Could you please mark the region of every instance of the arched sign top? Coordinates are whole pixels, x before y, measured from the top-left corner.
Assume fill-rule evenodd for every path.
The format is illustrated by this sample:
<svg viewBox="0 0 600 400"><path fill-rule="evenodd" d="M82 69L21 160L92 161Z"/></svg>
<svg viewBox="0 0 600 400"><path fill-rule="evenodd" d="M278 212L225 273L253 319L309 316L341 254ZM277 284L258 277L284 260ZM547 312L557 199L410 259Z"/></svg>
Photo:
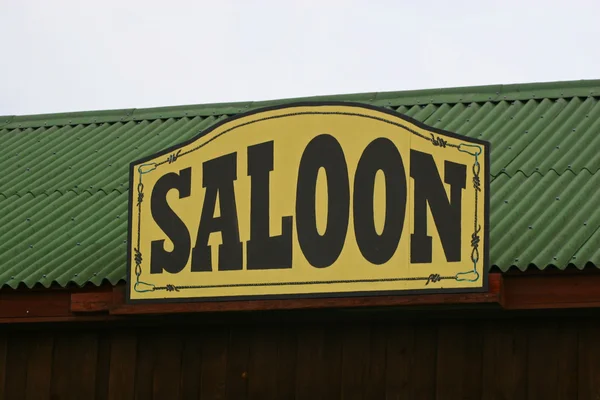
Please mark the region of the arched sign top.
<svg viewBox="0 0 600 400"><path fill-rule="evenodd" d="M388 109L350 103L297 103L262 109L228 118L186 142L130 164L128 298L130 302L250 299L450 292L475 292L487 289L489 241L489 143L429 127Z"/></svg>

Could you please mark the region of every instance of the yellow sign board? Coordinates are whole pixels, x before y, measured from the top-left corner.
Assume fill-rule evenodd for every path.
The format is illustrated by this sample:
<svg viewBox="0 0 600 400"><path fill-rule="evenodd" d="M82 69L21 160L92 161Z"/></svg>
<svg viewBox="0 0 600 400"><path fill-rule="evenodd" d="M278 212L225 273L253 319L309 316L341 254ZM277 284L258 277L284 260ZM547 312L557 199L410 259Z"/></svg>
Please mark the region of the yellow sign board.
<svg viewBox="0 0 600 400"><path fill-rule="evenodd" d="M191 140L130 164L128 280L127 300L131 302L154 301L230 300L307 297L328 297L453 292L479 292L487 289L488 251L489 143L432 128L387 109L351 103L296 103L258 110L226 119Z"/></svg>

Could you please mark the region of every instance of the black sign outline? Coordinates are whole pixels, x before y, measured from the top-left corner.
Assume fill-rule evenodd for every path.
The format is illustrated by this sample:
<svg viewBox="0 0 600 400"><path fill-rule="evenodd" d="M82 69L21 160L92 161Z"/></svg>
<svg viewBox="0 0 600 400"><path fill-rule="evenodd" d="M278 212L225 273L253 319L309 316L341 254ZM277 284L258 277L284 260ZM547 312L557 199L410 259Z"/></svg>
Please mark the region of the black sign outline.
<svg viewBox="0 0 600 400"><path fill-rule="evenodd" d="M338 101L310 101L306 102L292 102L257 108L231 116L210 126L192 138L130 163L129 171L128 219L126 289L125 304L146 304L196 302L303 299L314 298L342 298L361 297L439 294L482 293L488 292L488 276L491 265L489 257L490 249L489 237L490 233L489 223L490 215L490 164L491 142L469 137L430 126L398 112L379 106L362 103ZM180 149L202 138L221 126L242 118L270 111L303 107L321 107L339 106L370 110L390 115L431 133L431 137L427 137L404 126L403 128L429 141L435 146L447 146L443 138L435 137L434 133L482 146L482 152L485 156L485 174L483 181L485 197L478 199L484 201L484 219L483 236L484 240L483 257L477 256L482 261L481 272L478 277L482 279L482 286L473 288L449 288L348 292L310 293L255 295L204 297L172 297L145 299L132 299L131 295L133 231L132 226L132 213L137 203L143 199L143 193L139 191L140 185L133 182L135 166L164 155L169 156L157 165L175 162L179 157L197 149L192 149L182 155ZM450 278L432 274L427 277L419 277L419 280L427 280L426 284ZM475 228L472 243L474 250L478 247L481 233ZM178 291L179 287L171 285L159 288L167 292ZM347 112L324 112L318 114L335 114L354 115ZM389 123L390 121L372 116L359 115ZM136 250L136 261L139 257L141 264L141 255ZM474 185L482 185L478 178ZM308 281L294 284L307 284ZM301 114L310 114L309 111ZM211 142L207 141L203 146Z"/></svg>

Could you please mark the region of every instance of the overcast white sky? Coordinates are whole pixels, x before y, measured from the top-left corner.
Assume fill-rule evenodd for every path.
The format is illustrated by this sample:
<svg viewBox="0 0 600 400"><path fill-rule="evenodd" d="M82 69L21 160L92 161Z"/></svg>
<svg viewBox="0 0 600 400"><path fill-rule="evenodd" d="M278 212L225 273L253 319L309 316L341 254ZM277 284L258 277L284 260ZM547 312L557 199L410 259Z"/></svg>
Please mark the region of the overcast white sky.
<svg viewBox="0 0 600 400"><path fill-rule="evenodd" d="M273 99L315 95L398 90L490 84L600 78L600 0L538 1L531 0L463 1L312 0L280 1L229 0L163 1L105 0L0 0L0 115L26 114Z"/></svg>

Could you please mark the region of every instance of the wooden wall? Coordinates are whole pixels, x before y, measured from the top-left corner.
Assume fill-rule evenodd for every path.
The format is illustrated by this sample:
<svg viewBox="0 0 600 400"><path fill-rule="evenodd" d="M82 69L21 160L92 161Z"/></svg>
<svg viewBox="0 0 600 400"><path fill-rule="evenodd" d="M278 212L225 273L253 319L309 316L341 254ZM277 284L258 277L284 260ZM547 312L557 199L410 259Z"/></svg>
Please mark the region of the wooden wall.
<svg viewBox="0 0 600 400"><path fill-rule="evenodd" d="M367 399L600 399L600 323L598 318L562 318L544 317L511 319L429 319L369 320L348 318L341 320L290 323L277 320L209 325L176 323L159 326L125 326L81 327L73 325L54 327L43 325L25 330L0 328L0 399L7 399Z"/></svg>

